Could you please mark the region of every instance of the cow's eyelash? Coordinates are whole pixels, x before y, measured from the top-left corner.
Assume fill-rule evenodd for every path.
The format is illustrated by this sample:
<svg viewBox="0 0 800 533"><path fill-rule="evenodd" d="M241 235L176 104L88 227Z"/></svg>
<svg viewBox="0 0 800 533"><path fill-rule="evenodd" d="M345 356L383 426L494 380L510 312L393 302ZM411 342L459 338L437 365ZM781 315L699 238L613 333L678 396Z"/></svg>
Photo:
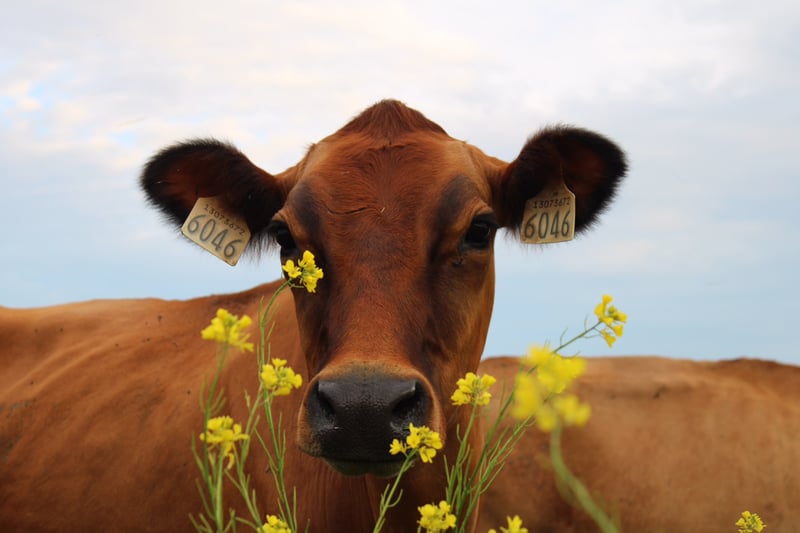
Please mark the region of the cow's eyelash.
<svg viewBox="0 0 800 533"><path fill-rule="evenodd" d="M272 221L267 228L267 232L274 241L280 246L282 255L296 250L297 246L295 241L287 224L279 221Z"/></svg>

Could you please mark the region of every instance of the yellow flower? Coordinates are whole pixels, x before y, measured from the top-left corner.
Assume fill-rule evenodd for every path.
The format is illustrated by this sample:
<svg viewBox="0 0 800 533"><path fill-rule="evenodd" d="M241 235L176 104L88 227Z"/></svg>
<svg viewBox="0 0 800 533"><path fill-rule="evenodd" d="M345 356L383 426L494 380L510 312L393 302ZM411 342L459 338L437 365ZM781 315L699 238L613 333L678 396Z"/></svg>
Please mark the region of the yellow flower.
<svg viewBox="0 0 800 533"><path fill-rule="evenodd" d="M563 357L553 352L547 347L533 346L529 352L528 356L522 359L524 364L535 365L531 370L521 370L516 377L513 403L511 413L516 419L526 419L533 416L539 429L546 432L552 431L557 425L585 425L590 415L589 404L581 404L575 395L561 395L571 382L585 372L586 360L579 357ZM535 375L531 372L535 369Z"/></svg>
<svg viewBox="0 0 800 533"><path fill-rule="evenodd" d="M519 516L516 515L512 518L507 516L508 528L500 527L501 533L528 533L527 528L522 527L522 521ZM497 533L495 529L490 529L488 533Z"/></svg>
<svg viewBox="0 0 800 533"><path fill-rule="evenodd" d="M585 425L589 418L591 413L591 409L588 403L581 403L575 395L566 395L558 396L553 399L553 406L560 418L566 426L581 426Z"/></svg>
<svg viewBox="0 0 800 533"><path fill-rule="evenodd" d="M292 533L292 532L287 523L276 516L272 515L266 515L266 523L262 526L261 531L264 533Z"/></svg>
<svg viewBox="0 0 800 533"><path fill-rule="evenodd" d="M575 379L584 373L586 366L585 359L578 357L564 357L554 354L547 364L537 367L536 374L539 381L549 393L559 394L564 391L569 384Z"/></svg>
<svg viewBox="0 0 800 533"><path fill-rule="evenodd" d="M423 463L432 463L433 459L436 454L436 449L429 447L423 446L418 449L419 456Z"/></svg>
<svg viewBox="0 0 800 533"><path fill-rule="evenodd" d="M550 361L555 354L546 343L545 345L532 345L529 349L528 354L523 359L523 363L534 368L539 367Z"/></svg>
<svg viewBox="0 0 800 533"><path fill-rule="evenodd" d="M547 345L543 346L534 345L529 350L528 355L522 359L522 363L536 369L537 378L547 391L556 394L561 392L576 378L585 372L585 360L579 357L563 357L552 351Z"/></svg>
<svg viewBox="0 0 800 533"><path fill-rule="evenodd" d="M607 316L607 312L608 304L614 299L609 295L603 295L602 298L601 303L596 306L594 312L598 319L599 320L608 324L605 320L611 318Z"/></svg>
<svg viewBox="0 0 800 533"><path fill-rule="evenodd" d="M600 334L604 339L609 347L610 348L612 348L614 343L616 342L617 338L614 336L613 331L606 330L602 330L601 329Z"/></svg>
<svg viewBox="0 0 800 533"><path fill-rule="evenodd" d="M299 388L302 384L303 380L301 375L295 373L292 368L285 366L288 361L277 358L272 358L271 363L262 365L261 380L266 390L274 396L282 396L290 394L292 388Z"/></svg>
<svg viewBox="0 0 800 533"><path fill-rule="evenodd" d="M304 251L303 258L299 261L299 265L302 270L301 282L311 294L315 292L317 281L323 277L323 272L315 263L314 255L309 251Z"/></svg>
<svg viewBox="0 0 800 533"><path fill-rule="evenodd" d="M281 268L286 272L289 279L294 279L298 278L302 275L302 271L299 266L296 266L293 260L288 260Z"/></svg>
<svg viewBox="0 0 800 533"><path fill-rule="evenodd" d="M470 404L479 405L487 405L491 399L491 394L487 390L497 381L493 376L486 374L479 377L472 372L468 372L465 377L458 380L457 383L458 388L451 397L452 403L457 406Z"/></svg>
<svg viewBox="0 0 800 533"><path fill-rule="evenodd" d="M442 449L443 445L439 433L431 430L425 426L415 427L412 422L409 426L410 433L406 439L406 443L409 449L416 449L422 461L427 463L431 463L436 454L436 450Z"/></svg>
<svg viewBox="0 0 800 533"><path fill-rule="evenodd" d="M323 271L315 263L315 257L310 251L306 250L296 266L293 260L287 260L282 267L290 281L296 281L300 283L292 286L304 286L309 293L315 293L318 280L323 278Z"/></svg>
<svg viewBox="0 0 800 533"><path fill-rule="evenodd" d="M209 419L207 425L206 432L200 435L200 440L207 443L209 450L209 458L213 461L217 455L213 451L217 446L220 450L222 457L227 457L229 462L227 468L231 468L235 461L234 444L236 441L249 439L249 435L242 433L241 425L234 423L230 416L220 416Z"/></svg>
<svg viewBox="0 0 800 533"><path fill-rule="evenodd" d="M406 445L402 443L397 439L393 439L393 440L390 446L390 455L396 455L401 453L405 454L408 449Z"/></svg>
<svg viewBox="0 0 800 533"><path fill-rule="evenodd" d="M758 533L764 530L767 526L763 523L761 519L757 514L744 511L735 525L739 528L738 533Z"/></svg>
<svg viewBox="0 0 800 533"><path fill-rule="evenodd" d="M436 454L437 450L441 449L443 446L439 433L431 430L425 426L415 427L413 423L408 425L410 432L404 444L397 439L393 439L389 451L392 455L402 454L407 455L410 450L416 450L422 462L431 463Z"/></svg>
<svg viewBox="0 0 800 533"><path fill-rule="evenodd" d="M605 328L598 331L611 349L617 338L623 336L623 324L627 322L627 315L619 310L614 306L609 305L613 298L608 295L603 295L601 303L597 305L594 311L599 323L605 324Z"/></svg>
<svg viewBox="0 0 800 533"><path fill-rule="evenodd" d="M425 529L426 533L437 533L448 529L455 528L456 522L456 516L450 513L451 507L446 501L440 501L439 505L427 504L418 508L420 515L418 522L419 526Z"/></svg>
<svg viewBox="0 0 800 533"><path fill-rule="evenodd" d="M514 396L514 403L512 409L512 416L518 419L524 419L536 414L544 401L539 384L534 376L525 372L519 372L516 377L516 382Z"/></svg>
<svg viewBox="0 0 800 533"><path fill-rule="evenodd" d="M548 392L557 394L564 390L572 381L586 371L586 361L579 357L564 357L552 351L548 345L541 346L533 345L528 351L528 355L522 358L522 363L536 370L536 376Z"/></svg>
<svg viewBox="0 0 800 533"><path fill-rule="evenodd" d="M253 343L246 342L250 334L242 334L242 330L248 327L252 324L251 318L244 314L241 319L224 309L220 308L217 312L215 317L211 319L211 324L201 331L201 337L206 340L212 340L248 351L253 351Z"/></svg>
<svg viewBox="0 0 800 533"><path fill-rule="evenodd" d="M617 322L626 323L627 321L627 315L619 310L614 306L608 306L607 314L613 321Z"/></svg>
<svg viewBox="0 0 800 533"><path fill-rule="evenodd" d="M539 429L544 432L551 432L559 422L558 414L551 404L545 404L536 412L536 424Z"/></svg>

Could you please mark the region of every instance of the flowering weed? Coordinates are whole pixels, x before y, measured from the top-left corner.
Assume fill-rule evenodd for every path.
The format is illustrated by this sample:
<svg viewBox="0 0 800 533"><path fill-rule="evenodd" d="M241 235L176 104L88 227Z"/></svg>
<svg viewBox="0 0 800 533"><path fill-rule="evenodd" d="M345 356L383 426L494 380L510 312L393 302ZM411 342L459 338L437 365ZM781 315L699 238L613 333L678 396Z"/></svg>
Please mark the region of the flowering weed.
<svg viewBox="0 0 800 533"><path fill-rule="evenodd" d="M302 376L289 367L286 360L270 356L269 342L276 298L283 290L300 287L313 294L323 273L308 250L298 262L289 260L282 266L287 278L260 313L260 341L256 355L259 372L259 390L255 403L246 395L250 413L244 428L229 416L219 414L225 403L222 391L217 388L229 347L253 352L254 346L245 330L253 323L246 314L240 318L221 308L202 333L202 337L218 344L218 369L203 398L205 431L198 436L205 449L201 454L193 442L193 449L202 480L198 483L205 513L191 518L197 531L235 531L237 522L247 524L259 533L290 533L298 531L295 491L290 497L284 482L286 439L280 420L273 417L272 405L276 398L288 395L303 384ZM600 336L611 347L623 333L627 315L611 305L612 297L605 295L593 311L597 322L554 349L547 344L532 346L522 360L510 394L503 395L497 418L488 428L476 461L467 439L479 418L480 410L492 401L491 387L497 382L492 375L469 372L457 381L451 404L471 409L467 427L455 431L460 444L454 464L445 464L447 476L446 499L419 507L418 532L435 533L451 530L462 532L468 527L481 495L487 490L525 430L534 425L540 430L550 433L550 457L555 473L576 501L594 520L603 532L617 532L616 526L596 504L582 482L570 472L561 453L561 434L564 427L585 425L591 416L591 408L568 390L573 381L585 372L586 362L583 358L562 356L559 352L579 339ZM397 504L402 496L398 481L416 462L431 463L443 446L440 435L428 427L409 424L409 433L403 442L395 438L389 445L390 455L404 455L399 472L381 495L375 533L383 528L386 512ZM279 515L268 514L264 520L243 465L248 455L251 435L256 435L266 454L278 494ZM228 479L239 491L251 515L251 520L238 517L232 509L225 510L222 487L223 479ZM736 523L739 533L759 533L766 527L757 514L745 511ZM499 527L500 533L528 533L519 516L507 517L507 527ZM256 431L259 405L263 408L269 434L270 447ZM509 415L514 422L511 426L500 424Z"/></svg>
<svg viewBox="0 0 800 533"><path fill-rule="evenodd" d="M608 295L603 295L601 302L596 307L594 312L599 322L593 328L601 335L608 345L610 349L616 340L623 335L623 324L627 322L627 315L619 310L614 306L609 305L613 298ZM600 327L601 323L605 327Z"/></svg>
<svg viewBox="0 0 800 533"><path fill-rule="evenodd" d="M272 515L266 515L266 521L261 528L259 533L292 533L292 531L289 527L287 523L276 516Z"/></svg>
<svg viewBox="0 0 800 533"><path fill-rule="evenodd" d="M457 389L451 397L452 404L457 406L474 404L481 406L488 405L491 399L491 393L487 390L496 383L496 379L490 375L484 375L480 377L469 371L464 378L460 378L457 382Z"/></svg>
<svg viewBox="0 0 800 533"><path fill-rule="evenodd" d="M293 388L299 388L303 384L302 376L294 372L294 370L286 366L287 361L279 358L273 358L270 363L262 365L262 371L260 375L261 381L267 392L273 396L284 396L289 394Z"/></svg>
<svg viewBox="0 0 800 533"><path fill-rule="evenodd" d="M418 530L424 529L426 533L438 533L456 527L456 516L450 513L451 507L446 501L440 501L438 506L431 504L427 504L418 508L420 515L418 522L419 527Z"/></svg>
<svg viewBox="0 0 800 533"><path fill-rule="evenodd" d="M735 524L738 528L738 533L759 533L764 530L767 526L763 523L761 519L757 514L744 511Z"/></svg>
<svg viewBox="0 0 800 533"><path fill-rule="evenodd" d="M268 353L269 339L273 327L266 327L274 316L274 305L279 293L292 288L303 288L312 293L316 290L317 281L323 277L323 271L316 266L313 254L307 250L296 266L290 259L282 266L288 278L273 294L267 305L259 313L260 341L256 355L260 378L257 398L255 402L245 393L245 399L249 409L249 416L244 429L229 416L217 415L225 404L223 391L217 389L229 347L233 347L246 351L253 351L255 347L244 330L252 325L252 319L245 314L240 318L224 309L219 309L209 325L201 331L201 338L217 342L218 360L217 372L201 398L206 430L198 437L206 446L205 453L199 453L193 442L193 452L202 477L199 485L204 512L190 519L198 531L235 531L237 522L245 523L256 531L266 533L289 533L298 531L294 492L290 500L284 481L284 461L286 449L286 438L281 426L281 419L275 420L272 411L272 403L276 397L285 396L302 386L303 380L283 359L271 357ZM280 515L266 515L266 522L262 521L256 494L249 487L250 477L244 472L244 463L248 455L251 437L254 433L266 454L276 485ZM222 487L224 478L230 481L241 495L251 516L250 521L236 515L233 509L228 509L226 517ZM269 433L270 448L256 430L259 406L263 407ZM227 458L227 466L223 467L223 460Z"/></svg>
<svg viewBox="0 0 800 533"><path fill-rule="evenodd" d="M623 332L623 323L627 321L627 316L610 304L612 296L604 295L594 310L596 321L593 325L585 327L582 332L552 349L546 344L542 346L533 346L522 360L522 367L516 376L512 414L519 420L533 421L540 430L550 433L550 457L555 473L583 509L588 513L603 532L616 532L617 528L605 512L597 505L584 485L567 467L561 451L561 435L563 427L585 425L592 414L590 406L580 401L576 395L565 393L571 383L585 372L586 361L578 356L564 357L559 352L578 340L591 337L597 332L611 346Z"/></svg>
<svg viewBox="0 0 800 533"><path fill-rule="evenodd" d="M220 457L228 459L227 469L231 468L235 461L235 442L249 439L249 434L242 434L242 429L240 424L234 422L230 416L219 416L208 420L206 432L200 435L200 439L208 444L208 456L213 465L216 459L216 448L220 449Z"/></svg>
<svg viewBox="0 0 800 533"><path fill-rule="evenodd" d="M439 434L426 426L415 427L412 422L409 426L409 433L404 443L394 438L390 445L389 450L391 455L404 455L405 457L399 471L391 485L387 485L381 496L379 506L379 514L372 532L380 532L384 524L386 512L397 504L402 496L402 491L398 492L399 483L403 475L410 469L417 457L424 463L431 463L437 452L443 445Z"/></svg>
<svg viewBox="0 0 800 533"><path fill-rule="evenodd" d="M528 529L522 526L522 521L519 516L507 517L508 527L500 527L501 533L528 533ZM497 533L495 529L490 529L488 533Z"/></svg>
<svg viewBox="0 0 800 533"><path fill-rule="evenodd" d="M220 308L212 320L210 325L201 331L201 338L208 340L212 340L225 345L241 349L245 351L253 351L253 343L247 341L249 334L243 334L241 331L247 328L253 323L249 316L245 315L240 319L235 315L233 315L224 309Z"/></svg>
<svg viewBox="0 0 800 533"><path fill-rule="evenodd" d="M286 274L289 282L292 287L304 287L310 293L314 293L316 290L317 281L323 278L323 271L316 265L314 255L309 251L305 251L302 257L295 266L294 260L289 260L283 265L282 269Z"/></svg>

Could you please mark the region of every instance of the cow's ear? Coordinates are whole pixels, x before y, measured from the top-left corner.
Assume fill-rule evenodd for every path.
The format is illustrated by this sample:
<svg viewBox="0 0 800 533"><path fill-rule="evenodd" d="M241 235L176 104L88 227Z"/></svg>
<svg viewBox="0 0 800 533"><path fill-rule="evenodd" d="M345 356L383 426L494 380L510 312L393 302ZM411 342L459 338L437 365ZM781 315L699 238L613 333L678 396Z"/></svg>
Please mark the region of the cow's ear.
<svg viewBox="0 0 800 533"><path fill-rule="evenodd" d="M547 186L555 185L562 181L575 195L576 212L575 229L578 232L589 227L614 196L617 186L627 169L625 154L613 142L594 132L572 127L559 126L544 129L529 139L517 158L493 177L494 208L502 226L518 231L522 222L525 203Z"/></svg>
<svg viewBox="0 0 800 533"><path fill-rule="evenodd" d="M211 139L200 139L177 144L161 151L151 158L143 170L140 181L149 201L178 226L182 225L199 197L220 197L223 205L231 212L245 219L256 243L264 239L264 230L274 215L283 205L287 192L287 184L256 166L234 146Z"/></svg>

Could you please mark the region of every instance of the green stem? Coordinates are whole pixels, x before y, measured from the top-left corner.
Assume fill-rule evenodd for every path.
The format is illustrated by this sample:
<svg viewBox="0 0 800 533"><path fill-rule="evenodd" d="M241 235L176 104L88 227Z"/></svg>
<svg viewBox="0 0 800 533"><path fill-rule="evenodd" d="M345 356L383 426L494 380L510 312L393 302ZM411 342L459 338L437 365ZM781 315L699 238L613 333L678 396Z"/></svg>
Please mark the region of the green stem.
<svg viewBox="0 0 800 533"><path fill-rule="evenodd" d="M386 512L397 504L402 496L402 490L395 500L394 495L399 485L400 480L405 473L412 466L412 462L417 452L413 448L405 458L400 470L396 476L391 486L387 486L381 496L379 510L379 514L372 532L375 533L380 532L385 522L385 518Z"/></svg>
<svg viewBox="0 0 800 533"><path fill-rule="evenodd" d="M460 518L458 531L463 531L478 503L480 497L489 487L501 470L506 459L530 423L530 417L522 421L516 422L509 436L507 428L501 430L500 425L512 403L516 385L515 383L507 396L501 395L504 399L496 418L486 433L478 460L469 476L466 485L458 488L457 493L466 490L469 497L466 503L466 509L463 508L464 502L450 502L458 512L454 513ZM477 406L473 405L470 421L459 448L459 458L452 470L463 469L462 451L469 449L464 443L471 430L473 422L477 413ZM463 470L456 475L449 473L448 478L448 499L451 493L450 480L463 484ZM467 497L462 495L462 500Z"/></svg>
<svg viewBox="0 0 800 533"><path fill-rule="evenodd" d="M596 331L597 327L603 324L599 319L594 325L589 328L584 329L584 331L565 342L564 342L556 348L551 351L554 353L559 354L559 352L571 344L585 337L592 332Z"/></svg>
<svg viewBox="0 0 800 533"><path fill-rule="evenodd" d="M228 475L229 478L243 498L253 521L252 523L244 522L256 529L263 519L259 509L255 492L250 490L250 478L245 472L245 463L249 455L249 451L255 431L255 427L258 422L257 409L257 402L250 401L252 400L245 390L245 398L249 413L245 429L245 433L250 435L251 439L243 440L235 463L236 471L236 476Z"/></svg>
<svg viewBox="0 0 800 533"><path fill-rule="evenodd" d="M223 522L223 508L222 485L223 477L221 467L224 461L224 457L220 457L218 463L219 467L215 464L215 481L216 483L214 500L215 498L214 507L215 521L218 533L224 531Z"/></svg>
<svg viewBox="0 0 800 533"><path fill-rule="evenodd" d="M581 508L585 510L598 526L603 533L618 533L618 529L604 512L594 501L585 485L569 470L564 460L561 448L561 427L558 423L551 433L550 454L552 463L555 471L558 476L568 487L577 500Z"/></svg>
<svg viewBox="0 0 800 533"><path fill-rule="evenodd" d="M222 505L222 473L217 464L213 464L210 460L208 443L203 442L202 459L198 462L201 472L201 476L205 482L210 499L209 504L206 511L212 514L218 531L222 531L223 510ZM207 431L209 420L218 414L224 402L221 393L217 390L228 349L228 344L223 344L219 350L217 361L217 369L205 395L201 403L203 414L203 432Z"/></svg>
<svg viewBox="0 0 800 533"><path fill-rule="evenodd" d="M292 531L297 531L297 525L293 510L288 499L284 478L285 456L286 449L285 442L285 435L281 434L282 439L279 439L280 427L280 423L277 424L277 430L272 414L271 406L272 398L267 396L265 404L266 415L272 443L275 454L275 461L270 461L274 479L279 498L279 505L282 514Z"/></svg>
<svg viewBox="0 0 800 533"><path fill-rule="evenodd" d="M292 531L298 531L294 504L289 502L284 477L286 445L285 444L285 435L281 431L281 423L275 424L271 407L273 398L262 387L264 410L274 452L274 456L265 448L278 495L278 502L281 515ZM271 354L264 353L268 348L270 339L274 326L274 305L280 293L295 284L288 280L283 282L273 294L260 316L259 324L261 340L258 353L258 372L260 373L263 365L271 359ZM267 331L267 325L271 320L272 324Z"/></svg>
<svg viewBox="0 0 800 533"><path fill-rule="evenodd" d="M468 461L469 452L471 448L468 442L468 438L473 428L477 413L477 406L474 402L471 406L470 418L463 435L457 435L460 441L455 464L447 472L448 484L445 497L447 502L452 506L453 514L459 518L458 524L463 525L456 530L461 531L463 526L467 521L470 513L462 513L465 507L472 509L470 503L474 498L470 497L474 490L473 481L481 469L483 463L486 446L482 448L481 453L472 471L465 472L465 465ZM466 476L467 482L463 482Z"/></svg>

